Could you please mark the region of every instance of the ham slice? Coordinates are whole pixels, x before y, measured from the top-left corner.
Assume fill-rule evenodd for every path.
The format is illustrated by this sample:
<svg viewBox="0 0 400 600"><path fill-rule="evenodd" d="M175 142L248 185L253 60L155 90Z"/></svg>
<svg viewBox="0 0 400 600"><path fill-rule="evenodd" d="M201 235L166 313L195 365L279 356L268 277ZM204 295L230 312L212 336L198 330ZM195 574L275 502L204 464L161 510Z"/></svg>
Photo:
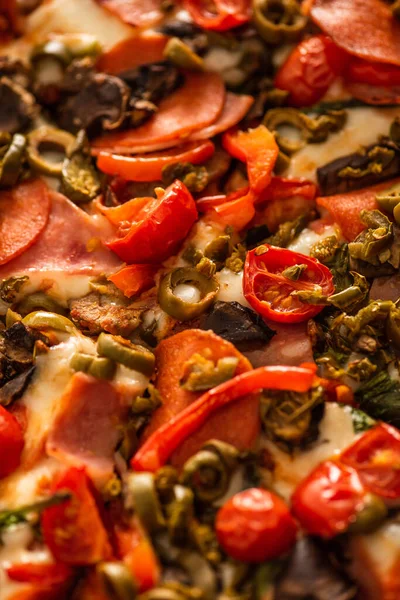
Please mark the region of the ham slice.
<svg viewBox="0 0 400 600"><path fill-rule="evenodd" d="M92 217L73 204L64 196L55 192L51 192L51 209L49 219L46 227L35 243L20 256L5 264L0 266L0 279L10 275L25 274L29 275L29 272L62 272L68 274L91 274L95 275L114 272L121 264L118 258L111 252L102 246L102 242L112 237L113 231L109 223L100 216ZM89 249L92 244L94 248L93 252Z"/></svg>
<svg viewBox="0 0 400 600"><path fill-rule="evenodd" d="M46 443L46 452L69 466L85 467L90 477L99 488L103 487L112 475L114 464L114 452L121 435L121 427L122 408L119 396L114 386L105 380L97 379L83 373L76 373L59 402L59 413L53 425Z"/></svg>
<svg viewBox="0 0 400 600"><path fill-rule="evenodd" d="M340 47L350 53L370 61L400 65L400 21L394 17L388 4L381 0L314 0L311 7L311 18Z"/></svg>
<svg viewBox="0 0 400 600"><path fill-rule="evenodd" d="M287 325L273 322L267 323L272 329L276 331L276 335L263 347L245 352L245 356L249 359L254 368L273 365L281 365L298 366L304 362L314 362L311 341L307 333L305 323Z"/></svg>
<svg viewBox="0 0 400 600"><path fill-rule="evenodd" d="M134 153L151 151L173 146L187 139L192 132L205 128L215 122L221 113L224 105L225 97L225 89L221 77L215 73L191 73L187 73L184 85L172 93L160 103L157 113L148 121L139 127L122 131L105 134L94 140L91 147L95 150L106 150L117 153Z"/></svg>
<svg viewBox="0 0 400 600"><path fill-rule="evenodd" d="M220 115L216 121L211 125L192 134L189 139L192 140L201 140L211 138L218 134L223 132L237 124L244 118L254 101L253 97L246 95L239 95L229 92L227 92L224 106Z"/></svg>

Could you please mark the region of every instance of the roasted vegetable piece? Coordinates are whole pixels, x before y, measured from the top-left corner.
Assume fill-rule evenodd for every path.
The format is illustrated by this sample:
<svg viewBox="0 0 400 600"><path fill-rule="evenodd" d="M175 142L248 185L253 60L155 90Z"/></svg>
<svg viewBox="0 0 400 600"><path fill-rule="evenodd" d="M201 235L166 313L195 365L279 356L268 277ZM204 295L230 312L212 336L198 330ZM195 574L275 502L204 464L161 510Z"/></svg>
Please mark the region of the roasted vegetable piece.
<svg viewBox="0 0 400 600"><path fill-rule="evenodd" d="M203 70L204 66L202 58L195 53L189 46L180 39L176 37L172 37L167 43L164 52L164 57L178 67L194 70Z"/></svg>
<svg viewBox="0 0 400 600"><path fill-rule="evenodd" d="M167 462L171 455L185 440L196 432L214 413L247 394L256 392L263 388L272 389L291 389L295 391L307 391L311 386L314 376L314 369L276 366L277 367L262 367L237 376L206 393L180 413L163 425L150 436L133 458L131 462L132 468L139 471L147 470L155 471Z"/></svg>
<svg viewBox="0 0 400 600"><path fill-rule="evenodd" d="M276 87L289 92L289 104L299 107L312 105L322 98L335 79L342 73L347 61L346 53L333 43L329 37L322 35L310 37L302 41L292 52L279 70L274 81Z"/></svg>
<svg viewBox="0 0 400 600"><path fill-rule="evenodd" d="M304 321L321 311L324 303L323 296L330 296L334 291L332 275L329 269L314 259L288 250L265 245L248 252L244 269L243 289L245 297L253 308L262 316L278 322L294 323ZM284 277L283 272L286 268L305 263L307 268L297 281ZM303 303L295 294L308 293L316 293L316 301L315 305Z"/></svg>
<svg viewBox="0 0 400 600"><path fill-rule="evenodd" d="M272 171L278 155L278 149L274 137L268 129L263 125L259 125L257 128L246 131L229 131L223 135L223 146L231 155L246 163L248 179L249 179L250 188L254 193L258 193L265 189L270 182Z"/></svg>
<svg viewBox="0 0 400 600"><path fill-rule="evenodd" d="M207 2L194 0L184 0L184 5L190 14L194 22L203 29L215 31L225 31L239 26L247 22L250 17L250 0L213 0L213 6L211 10L207 4Z"/></svg>
<svg viewBox="0 0 400 600"><path fill-rule="evenodd" d="M26 128L31 122L36 115L38 111L34 96L28 92L18 83L4 76L0 77L0 101L2 108L2 112L0 120L0 132L17 133Z"/></svg>
<svg viewBox="0 0 400 600"><path fill-rule="evenodd" d="M138 295L142 292L152 287L155 281L155 276L158 270L158 265L153 265L138 264L136 265L130 265L123 268L109 277L109 280L113 282L123 293L128 298Z"/></svg>
<svg viewBox="0 0 400 600"><path fill-rule="evenodd" d="M160 283L158 294L158 299L161 307L169 315L181 321L186 321L198 316L207 310L214 300L219 289L219 285L217 281L214 277L209 278L201 273L195 268L187 267L183 267L174 270L166 274ZM200 291L200 297L198 301L183 300L175 294L175 289L182 284L195 286Z"/></svg>
<svg viewBox="0 0 400 600"><path fill-rule="evenodd" d="M20 177L23 166L23 162L25 158L26 142L25 136L17 133L13 137L0 163L0 187L11 187L15 185Z"/></svg>
<svg viewBox="0 0 400 600"><path fill-rule="evenodd" d="M266 42L277 45L282 43L289 42L288 43L297 41L301 33L307 25L307 19L302 13L299 5L296 0L253 0L253 20L260 35Z"/></svg>
<svg viewBox="0 0 400 600"><path fill-rule="evenodd" d="M263 562L287 553L295 543L297 530L297 526L286 505L278 496L266 490L259 488L252 488L234 495L231 499L227 501L217 514L215 525L218 541L227 554L236 560L247 562Z"/></svg>
<svg viewBox="0 0 400 600"><path fill-rule="evenodd" d="M295 491L291 499L292 511L304 529L310 534L326 538L331 538L347 530L349 526L355 519L358 513L365 507L366 491L356 471L352 468L334 461L325 461L313 470L306 479L302 481Z"/></svg>
<svg viewBox="0 0 400 600"><path fill-rule="evenodd" d="M128 567L122 562L103 562L98 565L96 571L101 580L103 588L106 590L108 597L116 600L129 600L135 597L137 592L137 587Z"/></svg>
<svg viewBox="0 0 400 600"><path fill-rule="evenodd" d="M109 243L108 247L112 250L123 260L129 263L149 263L160 262L176 252L180 244L186 236L197 218L197 211L195 203L189 191L180 181L176 181L164 191L160 192L157 198L148 199L144 204L142 199L132 200L130 205L123 205L112 210L116 212L125 211L132 207L132 215L129 220L125 220L120 223L119 238ZM176 215L179 215L179 228L176 227Z"/></svg>
<svg viewBox="0 0 400 600"><path fill-rule="evenodd" d="M82 129L78 134L74 143L67 151L67 155L62 165L61 174L61 191L71 200L76 204L84 204L95 198L100 192L100 180L91 160L89 144L84 131Z"/></svg>
<svg viewBox="0 0 400 600"><path fill-rule="evenodd" d="M357 471L362 482L368 490L387 501L391 499L397 499L400 495L400 476L397 467L400 456L400 432L394 427L381 423L366 432L342 453L340 460L345 464Z"/></svg>
<svg viewBox="0 0 400 600"><path fill-rule="evenodd" d="M70 565L90 565L111 557L111 549L107 532L103 523L97 503L96 494L90 481L83 469L70 468L56 479L52 486L52 492L67 491L71 493L71 498L61 504L45 509L41 516L41 523L44 540L57 560Z"/></svg>

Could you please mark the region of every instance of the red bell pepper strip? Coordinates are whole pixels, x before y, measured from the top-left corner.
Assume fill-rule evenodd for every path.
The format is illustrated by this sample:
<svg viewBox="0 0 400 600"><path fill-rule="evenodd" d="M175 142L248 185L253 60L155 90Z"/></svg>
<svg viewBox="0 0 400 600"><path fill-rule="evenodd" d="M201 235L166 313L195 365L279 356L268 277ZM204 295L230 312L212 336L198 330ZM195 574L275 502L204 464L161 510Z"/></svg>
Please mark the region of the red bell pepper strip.
<svg viewBox="0 0 400 600"><path fill-rule="evenodd" d="M273 134L263 125L259 125L257 128L246 131L230 130L223 135L222 142L225 149L234 157L246 163L248 177L250 188L255 194L259 194L267 187L271 180L271 176L278 154L279 150Z"/></svg>
<svg viewBox="0 0 400 600"><path fill-rule="evenodd" d="M257 369L239 375L207 392L180 413L172 418L151 435L134 456L131 461L132 468L137 471L156 471L167 462L172 453L182 442L199 429L214 412L248 394L256 392L262 389L275 389L305 392L311 387L314 377L314 369L298 367L270 366Z"/></svg>
<svg viewBox="0 0 400 600"><path fill-rule="evenodd" d="M101 54L96 64L98 71L113 74L118 74L124 71L132 69L145 64L162 61L164 49L169 38L166 36L158 34L135 35L123 40L114 46L109 50Z"/></svg>
<svg viewBox="0 0 400 600"><path fill-rule="evenodd" d="M184 0L184 5L197 25L206 30L225 31L241 25L249 21L251 12L249 0L213 0L213 2L205 0Z"/></svg>
<svg viewBox="0 0 400 600"><path fill-rule="evenodd" d="M70 468L55 481L52 487L52 493L62 490L71 492L72 498L56 506L49 507L43 511L41 518L43 536L54 557L59 561L71 565L90 565L108 559L113 555L107 532L101 516L95 491L90 480L85 473L84 469Z"/></svg>
<svg viewBox="0 0 400 600"><path fill-rule="evenodd" d="M97 161L98 168L105 173L112 175L116 175L128 181L156 181L161 180L163 167L170 164L181 162L189 162L193 164L200 164L204 162L214 154L214 144L208 140L201 142L193 142L178 148L157 153L141 155L130 157L112 154L105 152L100 152Z"/></svg>
<svg viewBox="0 0 400 600"><path fill-rule="evenodd" d="M117 254L120 258L128 263L159 263L175 253L189 232L197 217L197 211L195 201L186 187L181 181L177 180L156 198L139 200L144 200L137 211L138 204L137 199L126 203L132 206L135 216L120 222L117 239L106 245ZM123 205L109 211L129 211L130 206Z"/></svg>
<svg viewBox="0 0 400 600"><path fill-rule="evenodd" d="M159 269L159 265L138 264L135 264L124 267L109 277L108 279L113 282L116 287L122 291L125 296L129 298L133 296L138 295L142 292L150 288L154 285L154 279L156 274Z"/></svg>
<svg viewBox="0 0 400 600"><path fill-rule="evenodd" d="M296 46L279 70L274 81L276 87L289 92L289 103L294 106L308 106L317 102L323 97L334 80L343 72L348 58L345 52L338 47L328 36L318 35L305 39Z"/></svg>
<svg viewBox="0 0 400 600"><path fill-rule="evenodd" d="M35 583L48 588L54 588L61 587L66 584L74 574L74 570L69 566L62 563L19 563L10 565L5 568L8 577L13 581L24 583Z"/></svg>
<svg viewBox="0 0 400 600"><path fill-rule="evenodd" d="M0 406L0 478L5 477L17 469L20 463L21 455L24 445L22 429L15 417L7 410L4 407Z"/></svg>
<svg viewBox="0 0 400 600"><path fill-rule="evenodd" d="M255 214L255 210L254 206L256 197L252 191L247 188L243 188L228 195L223 195L204 197L196 202L199 211L204 212L207 220L213 221L221 225L229 226L233 227L236 231L240 231L251 221Z"/></svg>

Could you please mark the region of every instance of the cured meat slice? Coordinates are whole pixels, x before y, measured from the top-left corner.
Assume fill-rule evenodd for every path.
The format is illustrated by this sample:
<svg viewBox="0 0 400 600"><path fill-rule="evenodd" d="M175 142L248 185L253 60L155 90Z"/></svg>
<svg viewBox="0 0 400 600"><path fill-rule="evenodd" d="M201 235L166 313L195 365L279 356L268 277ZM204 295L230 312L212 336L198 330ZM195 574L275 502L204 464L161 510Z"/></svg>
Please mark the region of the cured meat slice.
<svg viewBox="0 0 400 600"><path fill-rule="evenodd" d="M350 53L371 61L400 65L400 21L394 18L389 6L381 0L314 0L311 7L311 16L313 20L325 33L329 35L338 46Z"/></svg>
<svg viewBox="0 0 400 600"><path fill-rule="evenodd" d="M102 487L112 475L114 462L114 451L120 437L120 419L122 412L118 394L114 386L105 380L96 379L83 373L76 373L73 378L60 401L59 415L53 425L46 444L47 453L70 466L84 467L97 486Z"/></svg>
<svg viewBox="0 0 400 600"><path fill-rule="evenodd" d="M400 85L386 86L375 86L368 83L354 82L346 82L346 88L354 98L356 98L368 104L381 105L400 104Z"/></svg>
<svg viewBox="0 0 400 600"><path fill-rule="evenodd" d="M47 224L50 210L50 192L44 181L38 179L28 181L16 186L12 189L0 192L0 265L7 263L21 254L35 242Z"/></svg>
<svg viewBox="0 0 400 600"><path fill-rule="evenodd" d="M69 274L90 274L111 273L122 264L115 255L102 246L102 242L108 240L113 234L112 226L102 217L91 217L73 204L65 196L50 191L51 207L48 223L36 243L26 250L23 254L4 265L0 266L0 278L21 273L29 275L29 272L45 271L62 272Z"/></svg>
<svg viewBox="0 0 400 600"><path fill-rule="evenodd" d="M216 121L211 125L192 134L189 139L192 140L199 140L208 139L216 135L225 131L240 122L245 116L255 100L251 96L243 95L239 95L229 92L227 92L224 106L220 115Z"/></svg>
<svg viewBox="0 0 400 600"><path fill-rule="evenodd" d="M221 113L224 104L225 96L224 85L220 76L214 73L187 73L184 85L175 91L160 103L158 111L152 118L141 126L137 128L103 135L93 141L91 146L96 150L108 150L118 153L133 153L145 151L147 146L149 151L181 143L193 132L214 123Z"/></svg>

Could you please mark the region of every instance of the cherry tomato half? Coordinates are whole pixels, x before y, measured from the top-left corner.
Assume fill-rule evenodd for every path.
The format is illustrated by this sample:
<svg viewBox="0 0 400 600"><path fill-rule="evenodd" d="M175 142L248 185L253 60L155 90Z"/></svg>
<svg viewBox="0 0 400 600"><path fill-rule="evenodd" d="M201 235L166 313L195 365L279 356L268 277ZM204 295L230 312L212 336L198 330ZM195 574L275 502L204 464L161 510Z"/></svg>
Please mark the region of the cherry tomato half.
<svg viewBox="0 0 400 600"><path fill-rule="evenodd" d="M244 269L243 288L244 296L254 310L264 317L276 322L295 323L304 321L316 315L323 309L323 305L308 304L300 301L293 293L297 291L315 291L320 289L322 295L329 296L334 292L332 275L329 269L315 259L286 249L267 245L257 248L247 253ZM293 280L281 274L284 270L295 265L306 265L305 269L297 280ZM262 253L261 248L266 248Z"/></svg>
<svg viewBox="0 0 400 600"><path fill-rule="evenodd" d="M24 443L23 435L21 427L15 417L3 407L0 405L0 478L5 477L14 471L19 465Z"/></svg>
<svg viewBox="0 0 400 600"><path fill-rule="evenodd" d="M133 204L131 218L126 220L122 217L119 223L118 238L106 245L123 260L129 263L156 263L161 262L176 252L197 218L197 211L195 202L189 191L181 181L177 180L158 197L151 199L136 198L123 205L110 209L106 212L114 211L111 219L115 220L118 212L125 215L129 212L131 203Z"/></svg>
<svg viewBox="0 0 400 600"><path fill-rule="evenodd" d="M327 35L317 35L304 40L294 49L279 70L275 78L275 87L289 91L289 102L294 106L309 106L319 101L324 95L332 83L342 72L348 59L347 53L340 49Z"/></svg>
<svg viewBox="0 0 400 600"><path fill-rule="evenodd" d="M247 562L262 562L279 556L289 551L296 541L297 526L286 505L281 499L269 491L259 488L251 488L235 495L224 504L217 514L215 526L218 541L227 554L237 560Z"/></svg>
<svg viewBox="0 0 400 600"><path fill-rule="evenodd" d="M357 514L364 507L366 491L356 471L349 467L333 461L325 461L314 469L306 479L302 481L295 491L292 497L292 511L302 526L308 533L326 538L332 537L346 530Z"/></svg>
<svg viewBox="0 0 400 600"><path fill-rule="evenodd" d="M395 499L400 497L400 432L394 427L382 423L362 434L363 435L341 454L341 461L357 470L359 476L366 488L376 495L389 499Z"/></svg>
<svg viewBox="0 0 400 600"><path fill-rule="evenodd" d="M206 30L225 31L241 25L249 20L250 16L250 4L249 0L214 0L211 2L208 0L185 0L184 5L197 25Z"/></svg>
<svg viewBox="0 0 400 600"><path fill-rule="evenodd" d="M43 536L54 557L59 561L71 565L90 565L111 558L112 552L108 537L98 506L95 490L83 469L70 468L55 481L52 487L52 492L63 491L70 491L72 498L58 505L47 508L43 511L41 519Z"/></svg>

